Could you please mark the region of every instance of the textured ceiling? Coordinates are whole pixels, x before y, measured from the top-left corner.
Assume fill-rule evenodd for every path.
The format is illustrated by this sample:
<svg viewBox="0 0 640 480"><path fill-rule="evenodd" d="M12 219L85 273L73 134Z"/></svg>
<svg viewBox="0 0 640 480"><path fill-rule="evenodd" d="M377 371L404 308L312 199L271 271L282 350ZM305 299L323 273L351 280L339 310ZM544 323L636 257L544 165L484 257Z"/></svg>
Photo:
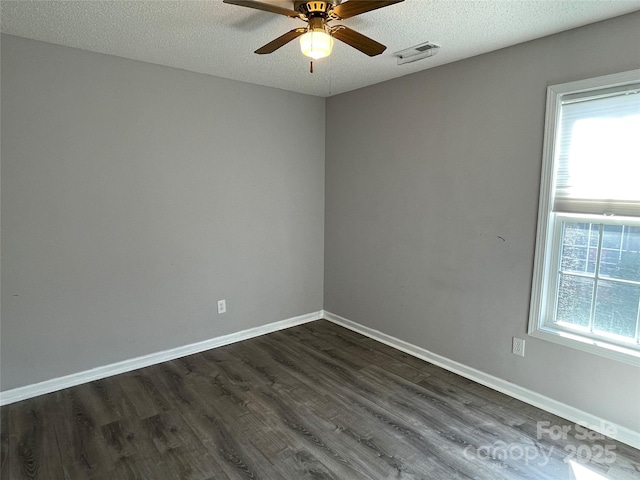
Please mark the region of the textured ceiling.
<svg viewBox="0 0 640 480"><path fill-rule="evenodd" d="M309 74L309 60L300 53L298 41L293 41L271 55L256 56L253 51L283 33L304 24L299 20L224 3L220 0L206 1L33 1L1 1L1 31L5 33L88 50L319 96L330 96L418 71L634 11L640 9L640 0L463 0L410 0L340 22L388 46L382 55L371 58L337 41L331 57L314 62L315 73ZM429 40L443 46L436 56L400 67L392 53ZM261 0L292 8L292 1Z"/></svg>

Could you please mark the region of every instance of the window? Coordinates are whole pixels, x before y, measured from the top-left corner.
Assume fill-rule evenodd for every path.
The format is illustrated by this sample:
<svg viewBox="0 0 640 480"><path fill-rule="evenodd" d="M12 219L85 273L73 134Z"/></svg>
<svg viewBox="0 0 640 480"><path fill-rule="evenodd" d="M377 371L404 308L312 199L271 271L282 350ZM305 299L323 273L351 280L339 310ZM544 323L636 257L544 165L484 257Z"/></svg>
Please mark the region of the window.
<svg viewBox="0 0 640 480"><path fill-rule="evenodd" d="M548 87L543 166L529 331L531 335L640 366L640 70Z"/></svg>

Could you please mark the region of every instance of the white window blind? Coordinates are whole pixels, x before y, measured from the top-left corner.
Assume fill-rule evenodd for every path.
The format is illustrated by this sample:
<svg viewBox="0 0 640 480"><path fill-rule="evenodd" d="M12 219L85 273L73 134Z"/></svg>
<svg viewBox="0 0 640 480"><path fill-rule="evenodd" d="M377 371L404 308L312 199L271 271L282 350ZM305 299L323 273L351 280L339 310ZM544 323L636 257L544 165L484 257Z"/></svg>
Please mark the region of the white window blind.
<svg viewBox="0 0 640 480"><path fill-rule="evenodd" d="M586 92L579 95L569 95L562 98L555 145L556 167L553 206L553 212L603 214L640 217L640 84L633 84L593 96Z"/></svg>

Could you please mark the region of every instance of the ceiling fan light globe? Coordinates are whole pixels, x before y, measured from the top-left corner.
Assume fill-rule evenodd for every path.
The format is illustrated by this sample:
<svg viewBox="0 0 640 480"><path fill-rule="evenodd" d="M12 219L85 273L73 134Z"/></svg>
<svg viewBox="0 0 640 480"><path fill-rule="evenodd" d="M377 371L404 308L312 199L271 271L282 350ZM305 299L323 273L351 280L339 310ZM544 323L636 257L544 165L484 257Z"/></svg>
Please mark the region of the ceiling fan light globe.
<svg viewBox="0 0 640 480"><path fill-rule="evenodd" d="M333 45L333 38L323 30L313 30L307 32L300 37L300 46L303 54L314 59L318 59L326 57L331 54Z"/></svg>

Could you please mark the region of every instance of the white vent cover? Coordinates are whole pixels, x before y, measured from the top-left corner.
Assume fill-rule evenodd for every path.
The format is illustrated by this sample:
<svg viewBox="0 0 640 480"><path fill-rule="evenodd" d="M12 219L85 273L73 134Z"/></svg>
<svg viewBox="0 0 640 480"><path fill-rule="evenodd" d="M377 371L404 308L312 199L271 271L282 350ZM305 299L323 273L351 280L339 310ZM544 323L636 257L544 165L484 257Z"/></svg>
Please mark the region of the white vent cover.
<svg viewBox="0 0 640 480"><path fill-rule="evenodd" d="M436 54L440 48L440 46L430 42L426 42L401 51L394 52L394 56L398 57L398 65L409 63L426 58L430 57Z"/></svg>

